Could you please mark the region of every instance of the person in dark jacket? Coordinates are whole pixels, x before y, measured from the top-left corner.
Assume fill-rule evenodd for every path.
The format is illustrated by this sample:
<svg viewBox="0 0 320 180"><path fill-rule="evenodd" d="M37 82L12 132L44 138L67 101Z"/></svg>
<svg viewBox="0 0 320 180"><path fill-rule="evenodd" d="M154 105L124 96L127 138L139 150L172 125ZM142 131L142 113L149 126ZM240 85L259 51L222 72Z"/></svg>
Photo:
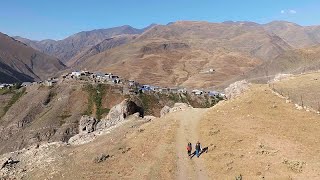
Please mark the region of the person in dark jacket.
<svg viewBox="0 0 320 180"><path fill-rule="evenodd" d="M201 150L201 145L199 141L198 140L195 146L196 154L196 156L199 158Z"/></svg>

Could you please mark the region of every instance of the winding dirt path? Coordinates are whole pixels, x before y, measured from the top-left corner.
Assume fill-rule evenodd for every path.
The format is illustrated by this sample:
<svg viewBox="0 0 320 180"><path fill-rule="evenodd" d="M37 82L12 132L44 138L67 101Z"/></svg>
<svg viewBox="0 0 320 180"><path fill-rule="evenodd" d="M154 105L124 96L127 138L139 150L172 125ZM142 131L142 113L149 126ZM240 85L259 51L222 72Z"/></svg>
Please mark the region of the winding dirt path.
<svg viewBox="0 0 320 180"><path fill-rule="evenodd" d="M180 121L180 125L177 131L176 150L178 158L177 167L178 172L177 173L177 179L181 180L190 179L208 179L206 171L203 160L204 156L200 156L198 159L195 155L191 160L187 154L186 147L188 142L191 142L194 150L195 143L199 140L201 144L201 140L197 138L199 130L198 125L200 120L203 115L208 109L198 109L194 108L194 109L187 110L182 112L176 113L176 118Z"/></svg>

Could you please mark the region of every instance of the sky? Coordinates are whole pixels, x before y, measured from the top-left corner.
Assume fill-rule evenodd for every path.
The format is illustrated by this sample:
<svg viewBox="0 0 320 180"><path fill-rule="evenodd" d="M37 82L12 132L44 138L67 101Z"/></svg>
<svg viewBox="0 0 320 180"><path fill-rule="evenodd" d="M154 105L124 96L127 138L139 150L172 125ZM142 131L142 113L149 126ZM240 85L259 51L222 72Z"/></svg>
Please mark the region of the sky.
<svg viewBox="0 0 320 180"><path fill-rule="evenodd" d="M11 0L1 0L0 7L0 32L13 36L19 36L34 40L52 39L59 40L81 31L112 27L124 25L130 25L136 28L144 28L152 23L161 24L182 20L189 20L214 22L233 21L251 21L259 23L267 23L276 20L281 20L293 22L302 25L320 25L320 0L112 0Z"/></svg>

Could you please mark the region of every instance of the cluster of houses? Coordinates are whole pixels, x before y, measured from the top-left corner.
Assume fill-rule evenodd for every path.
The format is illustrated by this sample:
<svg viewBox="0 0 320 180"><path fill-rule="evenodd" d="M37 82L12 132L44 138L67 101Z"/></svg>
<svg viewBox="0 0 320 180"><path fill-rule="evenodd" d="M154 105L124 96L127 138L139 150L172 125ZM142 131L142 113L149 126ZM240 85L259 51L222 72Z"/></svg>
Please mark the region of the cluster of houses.
<svg viewBox="0 0 320 180"><path fill-rule="evenodd" d="M116 84L120 84L122 81L119 76L115 75L114 75L111 73L102 73L100 72L94 73L87 71L76 71L62 75L62 78L65 79L71 78L72 79L84 79L93 80L96 82L100 82L104 83L107 82Z"/></svg>
<svg viewBox="0 0 320 180"><path fill-rule="evenodd" d="M185 88L173 87L167 88L169 87L162 87L144 84L145 85L141 85L140 83L133 81L135 80L131 80L125 81L127 80L122 79L118 76L111 73L92 73L88 71L75 71L68 74L63 75L63 78L81 79L84 78L93 80L96 82L104 83L107 82L107 83L120 84L124 86L128 87L128 93L136 93L136 91L143 93L151 92L166 93L193 93L191 94L202 96L200 95L205 95L219 97L217 96L224 97L226 96L224 94L217 91L212 91L196 90L198 89L192 90L188 90ZM210 69L210 71L215 71L212 69Z"/></svg>
<svg viewBox="0 0 320 180"><path fill-rule="evenodd" d="M199 96L205 95L219 97L225 97L224 94L217 91L207 91L195 89L193 90L187 90L186 88L174 87L162 87L144 84L144 86L133 80L126 80L122 79L118 76L111 73L102 73L100 72L94 73L87 71L72 71L74 72L63 74L60 79L58 78L51 78L47 80L38 82L25 82L21 85L25 87L33 85L40 84L46 86L53 86L60 81L69 80L78 80L91 81L95 83L99 83L116 84L124 87L122 88L126 90L126 94L135 93L150 93L155 92L167 94L165 93L179 93L183 94L188 93L193 94ZM14 85L12 84L0 84L0 89L6 88ZM122 91L125 92L125 90Z"/></svg>
<svg viewBox="0 0 320 180"><path fill-rule="evenodd" d="M147 85L142 85L139 89L140 92L151 92L168 93L182 93L180 94L190 93L199 96L203 95L207 95L213 97L225 97L225 94L217 91L208 91L195 89L193 90L188 90L185 88L163 88L155 86Z"/></svg>
<svg viewBox="0 0 320 180"><path fill-rule="evenodd" d="M152 92L169 93L187 93L187 90L184 88L167 88L167 87L165 88L156 86L148 85L142 85L138 86L139 91L142 92Z"/></svg>
<svg viewBox="0 0 320 180"><path fill-rule="evenodd" d="M0 89L6 89L7 88L8 89L14 86L14 84L9 84L3 83L5 84L0 84Z"/></svg>
<svg viewBox="0 0 320 180"><path fill-rule="evenodd" d="M207 95L213 97L220 97L225 98L225 94L217 91L208 91L193 89L195 90L188 90L185 88L173 87L175 88L165 88L156 86L148 85L140 85L140 87L138 83L138 87L139 91L144 93L147 92L151 92L168 93L178 93L182 94L189 93L200 96L203 95ZM132 83L129 84L132 85L134 84L134 81L128 81Z"/></svg>

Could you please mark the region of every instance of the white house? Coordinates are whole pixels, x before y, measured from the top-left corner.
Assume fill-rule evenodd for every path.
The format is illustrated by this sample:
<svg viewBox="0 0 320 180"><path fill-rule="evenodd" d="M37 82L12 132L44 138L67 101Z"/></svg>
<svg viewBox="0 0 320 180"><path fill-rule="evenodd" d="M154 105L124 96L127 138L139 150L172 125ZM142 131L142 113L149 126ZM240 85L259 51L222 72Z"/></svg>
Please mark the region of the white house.
<svg viewBox="0 0 320 180"><path fill-rule="evenodd" d="M44 85L50 87L57 83L59 81L56 79L52 79L54 80L46 80L44 83Z"/></svg>
<svg viewBox="0 0 320 180"><path fill-rule="evenodd" d="M223 98L226 98L226 94L222 93L220 93L219 96Z"/></svg>
<svg viewBox="0 0 320 180"><path fill-rule="evenodd" d="M199 90L195 89L197 90L192 90L192 93L196 95L202 95L203 93L203 91Z"/></svg>
<svg viewBox="0 0 320 180"><path fill-rule="evenodd" d="M209 91L208 94L210 96L218 96L220 93L216 91Z"/></svg>
<svg viewBox="0 0 320 180"><path fill-rule="evenodd" d="M215 70L213 69L209 69L209 73L213 73Z"/></svg>
<svg viewBox="0 0 320 180"><path fill-rule="evenodd" d="M135 81L133 80L129 80L128 83L129 87L130 85L131 87L136 85Z"/></svg>
<svg viewBox="0 0 320 180"><path fill-rule="evenodd" d="M187 91L184 87L183 89L178 89L178 93L187 93Z"/></svg>
<svg viewBox="0 0 320 180"><path fill-rule="evenodd" d="M75 71L71 73L72 76L78 78L81 76L81 72L77 71Z"/></svg>
<svg viewBox="0 0 320 180"><path fill-rule="evenodd" d="M26 87L32 85L32 83L30 82L24 82L20 85L23 87Z"/></svg>
<svg viewBox="0 0 320 180"><path fill-rule="evenodd" d="M178 93L178 88L171 88L168 90L172 93Z"/></svg>
<svg viewBox="0 0 320 180"><path fill-rule="evenodd" d="M7 87L7 84L0 84L0 89L3 89Z"/></svg>

